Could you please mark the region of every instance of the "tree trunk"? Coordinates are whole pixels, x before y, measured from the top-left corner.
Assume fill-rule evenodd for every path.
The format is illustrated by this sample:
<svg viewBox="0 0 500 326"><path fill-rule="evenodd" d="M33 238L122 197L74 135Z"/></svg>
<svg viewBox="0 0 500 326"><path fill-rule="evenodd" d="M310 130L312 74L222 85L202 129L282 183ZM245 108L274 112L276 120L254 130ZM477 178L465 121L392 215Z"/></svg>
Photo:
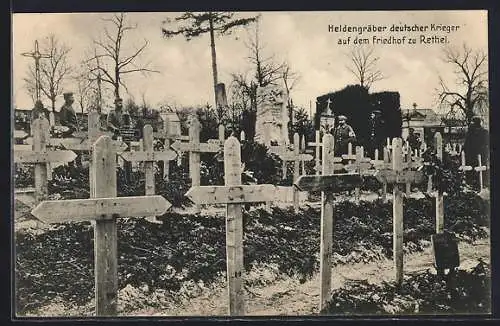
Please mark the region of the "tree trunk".
<svg viewBox="0 0 500 326"><path fill-rule="evenodd" d="M212 66L213 74L214 86L215 106L216 111L218 112L218 102L217 98L216 89L218 81L217 71L216 52L215 43L213 22L212 13L210 13L209 25L210 27L210 41L212 61ZM218 118L220 122L221 117L219 116Z"/></svg>
<svg viewBox="0 0 500 326"><path fill-rule="evenodd" d="M50 101L51 99L52 112L55 113L55 97L51 97Z"/></svg>

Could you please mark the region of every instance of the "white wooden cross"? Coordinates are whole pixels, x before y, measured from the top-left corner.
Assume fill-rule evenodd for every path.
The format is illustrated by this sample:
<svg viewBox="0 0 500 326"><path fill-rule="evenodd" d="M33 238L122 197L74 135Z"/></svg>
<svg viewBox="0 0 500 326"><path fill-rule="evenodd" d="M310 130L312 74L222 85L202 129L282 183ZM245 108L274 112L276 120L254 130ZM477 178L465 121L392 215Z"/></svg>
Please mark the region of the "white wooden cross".
<svg viewBox="0 0 500 326"><path fill-rule="evenodd" d="M315 137L315 142L308 142L307 145L315 147L315 169L316 175L319 175L321 171L321 163L320 165L321 160L320 156L322 143L321 142L321 135L319 130L316 130Z"/></svg>
<svg viewBox="0 0 500 326"><path fill-rule="evenodd" d="M131 162L144 162L145 178L145 195L155 195L155 183L154 162L161 161L168 162L177 158L177 153L167 148L162 151L154 151L153 144L153 129L151 125L148 124L143 127L142 151L126 152L121 153L120 156L125 160ZM158 222L154 216L148 217L146 218L152 222Z"/></svg>
<svg viewBox="0 0 500 326"><path fill-rule="evenodd" d="M117 231L116 218L123 217L140 217L152 215L163 215L171 205L166 199L160 196L117 197L116 150L109 136L101 136L92 147L92 158L90 172L93 176L91 186L90 199L80 199L53 201L44 201L32 210L32 214L45 223L77 222L82 221L94 221L95 289L96 304L95 309L97 316L115 316L117 312L117 296L118 288L117 265Z"/></svg>
<svg viewBox="0 0 500 326"><path fill-rule="evenodd" d="M35 167L34 172L35 186L34 193L36 203L46 198L48 194L48 186L47 182L48 178L48 171L47 164L51 162L71 162L76 158L76 154L72 151L64 150L47 150L47 143L50 137L49 130L49 121L43 117L34 120L31 128L33 133L33 144L31 150L23 147L20 151L15 145L13 154L15 163L34 163Z"/></svg>
<svg viewBox="0 0 500 326"><path fill-rule="evenodd" d="M200 153L217 153L222 149L219 143L200 143L199 139L200 137L201 126L197 117L193 116L191 119L189 131L189 142L185 142L175 141L171 146L171 148L178 152L189 152L189 172L191 179L191 186L199 186L201 177L200 172ZM200 212L200 206L195 204L195 211Z"/></svg>
<svg viewBox="0 0 500 326"><path fill-rule="evenodd" d="M317 175L301 176L294 185L303 191L322 191L321 225L320 246L320 297L319 310L323 309L330 298L331 284L332 253L333 237L334 213L334 193L343 190L352 189L362 183L363 179L359 174L334 174L334 139L332 135L326 134L323 138L323 169L321 177Z"/></svg>
<svg viewBox="0 0 500 326"><path fill-rule="evenodd" d="M275 186L270 184L250 185L242 185L241 175L242 169L240 144L234 136L230 136L225 142L224 147L224 156L225 186L205 186L193 185L185 195L197 204L226 204L226 243L227 265L227 276L229 299L229 313L231 316L238 315L244 315L245 311L243 297L242 276L244 272L243 257L243 227L242 204L256 202L264 202L273 197L275 192Z"/></svg>
<svg viewBox="0 0 500 326"><path fill-rule="evenodd" d="M393 253L396 275L396 281L399 286L402 282L403 278L403 195L399 185L410 183L419 183L424 181L423 171L403 170L402 141L400 138L394 138L392 142L392 168L382 169L376 172L375 177L381 182L394 185L393 190L393 194L394 198L393 203Z"/></svg>
<svg viewBox="0 0 500 326"><path fill-rule="evenodd" d="M344 169L349 172L364 175L373 175L374 171L371 169L372 165L370 157L364 157L364 151L362 146L356 146L356 151L355 155L356 159L354 161L350 161L346 166L345 164ZM357 203L360 198L360 187L356 185L355 190L355 199Z"/></svg>
<svg viewBox="0 0 500 326"><path fill-rule="evenodd" d="M269 151L279 156L283 163L282 168L283 166L283 173L282 178L285 179L287 175L286 162L290 161L294 161L294 177L297 176L296 171L300 174L300 162L309 161L314 158L311 154L300 153L300 137L297 132L294 135L294 144L291 146L292 150L290 150L285 146L273 146L269 147Z"/></svg>
<svg viewBox="0 0 500 326"><path fill-rule="evenodd" d="M444 199L442 190L438 189L436 195L435 205L436 209L436 233L444 233ZM434 136L434 139L436 151L436 156L439 161L443 163L443 148L442 137L440 133L436 132Z"/></svg>
<svg viewBox="0 0 500 326"><path fill-rule="evenodd" d="M487 170L487 166L486 165L482 165L481 156L482 155L478 154L478 166L474 167L474 169L477 173L478 171L479 177L480 190L481 192L484 188L483 183L483 171L485 171Z"/></svg>

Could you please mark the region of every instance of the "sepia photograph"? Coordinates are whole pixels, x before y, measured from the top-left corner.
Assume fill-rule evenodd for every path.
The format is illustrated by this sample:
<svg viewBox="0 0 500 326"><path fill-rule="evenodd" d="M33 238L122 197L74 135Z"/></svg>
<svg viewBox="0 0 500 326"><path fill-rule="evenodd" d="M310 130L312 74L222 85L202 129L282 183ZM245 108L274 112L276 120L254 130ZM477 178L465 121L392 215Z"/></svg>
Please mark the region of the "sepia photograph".
<svg viewBox="0 0 500 326"><path fill-rule="evenodd" d="M488 10L310 11L12 13L11 123L13 318L99 317L328 316L336 317L465 316L491 316L490 197L490 130L488 55Z"/></svg>

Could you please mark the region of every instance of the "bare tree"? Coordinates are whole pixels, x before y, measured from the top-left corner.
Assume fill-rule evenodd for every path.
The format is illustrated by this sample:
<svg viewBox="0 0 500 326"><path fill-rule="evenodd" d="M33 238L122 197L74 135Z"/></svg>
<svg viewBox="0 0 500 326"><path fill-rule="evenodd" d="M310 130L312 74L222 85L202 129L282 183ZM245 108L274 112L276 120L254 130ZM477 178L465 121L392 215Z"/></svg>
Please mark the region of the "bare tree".
<svg viewBox="0 0 500 326"><path fill-rule="evenodd" d="M372 84L385 78L382 72L378 68L378 62L380 58L375 54L374 47L357 46L352 49L347 55L350 60L350 64L345 67L354 75L354 76L361 86L367 89L371 88Z"/></svg>
<svg viewBox="0 0 500 326"><path fill-rule="evenodd" d="M51 34L41 42L41 51L49 55L49 57L40 61L39 70L40 68L40 89L45 96L50 100L52 111L55 112L55 104L57 97L62 94L65 81L70 75L73 68L67 61L68 55L71 50L67 45L59 41L54 34ZM26 89L32 98L34 98L36 81L35 64L29 66L28 75L24 79Z"/></svg>
<svg viewBox="0 0 500 326"><path fill-rule="evenodd" d="M454 88L450 88L440 75L439 80L439 92L438 97L441 105L449 108L448 117L455 117L459 116L463 117L466 123L470 123L474 115L483 113L488 104L488 83L487 60L487 54L482 50L474 50L464 44L461 49L450 47L444 48L443 53L444 53L443 62L450 65L454 68L453 72L456 77Z"/></svg>
<svg viewBox="0 0 500 326"><path fill-rule="evenodd" d="M93 82L92 77L89 71L82 69L80 73L76 74L73 78L75 82L77 87L76 98L80 106L82 114L84 110L96 106L96 93Z"/></svg>
<svg viewBox="0 0 500 326"><path fill-rule="evenodd" d="M284 82L288 96L291 90L299 78L297 73L293 72L288 63L284 62L279 62L274 55L268 56L264 55L265 49L265 45L260 42L259 23L257 22L255 26L255 33L249 35L249 41L245 43L250 53L247 58L253 67L251 71L244 74L240 73L232 74L232 87L237 89L241 95L249 104L249 110L255 112L260 99L258 99L257 92L258 87L264 87L271 84L275 84L279 82Z"/></svg>
<svg viewBox="0 0 500 326"><path fill-rule="evenodd" d="M112 18L101 19L111 25L111 30L104 26L104 34L102 38L98 40L94 40L96 51L94 55L86 61L90 66L90 70L97 81L98 75L100 80L112 86L115 97L120 97L120 87L122 87L129 93L128 89L123 80L123 76L134 73L140 73L145 74L158 71L149 68L147 64L138 66L137 62L149 43L146 39L140 47L138 47L130 54L125 56L123 46L127 32L137 28L137 24L130 24L126 22L126 16L123 12L118 14L113 14Z"/></svg>
<svg viewBox="0 0 500 326"><path fill-rule="evenodd" d="M212 62L213 78L213 83L215 99L215 108L219 107L216 90L218 79L216 53L215 38L215 34L217 31L219 35L226 35L231 33L234 28L244 26L256 21L259 16L243 18L235 17L233 12L202 12L200 13L186 12L174 19L175 22L180 25L176 30L162 28L163 37L172 37L178 35L183 35L187 41L204 34L209 33L210 37L210 42ZM170 19L166 19L163 23L168 25L174 21Z"/></svg>

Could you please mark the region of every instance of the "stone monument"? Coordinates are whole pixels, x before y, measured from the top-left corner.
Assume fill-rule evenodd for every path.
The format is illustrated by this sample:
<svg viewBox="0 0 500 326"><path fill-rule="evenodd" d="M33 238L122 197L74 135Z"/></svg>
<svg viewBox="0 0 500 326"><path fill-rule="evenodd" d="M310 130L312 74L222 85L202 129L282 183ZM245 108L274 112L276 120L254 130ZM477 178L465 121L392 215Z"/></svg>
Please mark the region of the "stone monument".
<svg viewBox="0 0 500 326"><path fill-rule="evenodd" d="M269 85L264 87L259 87L257 91L257 107L255 129L255 139L257 142L270 146L271 142L275 145L286 145L289 143L288 132L288 128L289 116L287 107L288 97L284 87L280 85Z"/></svg>

